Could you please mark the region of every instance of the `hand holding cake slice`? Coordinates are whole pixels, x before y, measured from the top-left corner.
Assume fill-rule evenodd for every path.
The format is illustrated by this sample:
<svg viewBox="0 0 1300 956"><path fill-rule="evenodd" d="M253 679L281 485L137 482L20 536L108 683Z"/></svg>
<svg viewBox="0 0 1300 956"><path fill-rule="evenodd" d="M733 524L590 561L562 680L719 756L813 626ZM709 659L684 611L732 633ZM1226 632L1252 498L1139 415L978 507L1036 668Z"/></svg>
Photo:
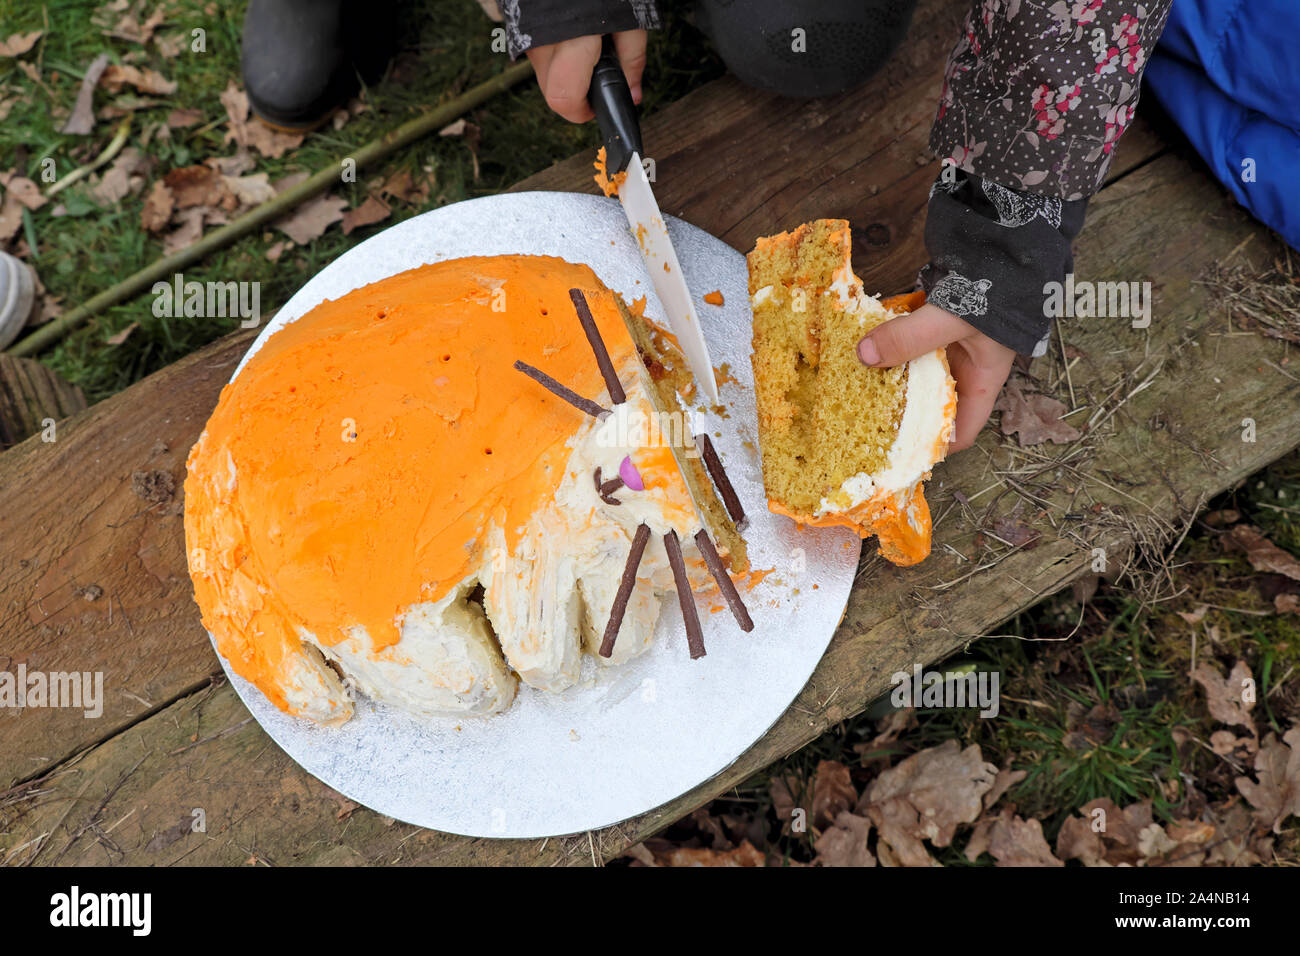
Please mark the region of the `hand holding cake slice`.
<svg viewBox="0 0 1300 956"><path fill-rule="evenodd" d="M921 487L935 464L944 458L953 433L957 393L942 349L891 369L866 368L858 359L856 348L862 336L885 321L920 304L909 295L883 302L866 294L851 267L851 233L846 220L817 220L786 233L760 239L748 256L749 288L754 314L752 355L764 484L770 509L806 525L851 527L863 537L876 535L882 556L899 565L916 564L930 553L931 520Z"/></svg>

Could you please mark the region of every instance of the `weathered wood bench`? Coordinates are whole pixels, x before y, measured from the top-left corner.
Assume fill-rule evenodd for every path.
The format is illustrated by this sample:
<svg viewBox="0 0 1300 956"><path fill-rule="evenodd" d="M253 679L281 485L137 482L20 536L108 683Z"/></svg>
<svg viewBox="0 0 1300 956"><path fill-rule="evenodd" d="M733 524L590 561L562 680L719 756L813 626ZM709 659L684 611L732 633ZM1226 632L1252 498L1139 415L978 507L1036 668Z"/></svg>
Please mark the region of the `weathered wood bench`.
<svg viewBox="0 0 1300 956"><path fill-rule="evenodd" d="M939 467L929 489L936 521L934 555L917 569L899 570L867 554L840 630L810 682L782 719L731 768L663 807L608 830L545 841L497 841L462 838L395 823L350 803L298 768L260 729L225 682L192 600L184 555L180 494L185 457L254 331L235 333L58 425L56 442L32 438L0 455L0 669L104 671L106 701L99 720L68 709L0 709L0 859L11 864L321 863L582 864L605 861L862 709L887 689L891 673L942 658L1087 571L1099 546L1118 564L1135 546L1174 538L1201 502L1300 443L1300 380L1284 368L1282 344L1231 329L1197 281L1208 263L1265 251L1271 239L1208 176L1140 123L1125 138L1111 180L1098 196L1076 250L1080 278L1151 282L1155 290L1154 322L1139 331L1127 319L1065 320L1050 352L1031 369L1044 388L1078 410L1067 420L1092 426L1078 443L1021 449L989 428L978 445ZM854 222L855 264L871 292L907 290L923 257L923 211L935 167L924 151L944 61L966 0L925 0L898 61L865 89L833 99L803 103L760 94L727 78L701 88L648 120L644 137L656 161L661 206L747 251L754 238L818 216L844 216ZM520 183L519 188L594 191L585 154ZM1003 542L986 529L1015 508L1018 521L1041 533L1033 548ZM1241 421L1258 422L1258 442L1243 443ZM203 808L207 832L191 832L193 809Z"/></svg>

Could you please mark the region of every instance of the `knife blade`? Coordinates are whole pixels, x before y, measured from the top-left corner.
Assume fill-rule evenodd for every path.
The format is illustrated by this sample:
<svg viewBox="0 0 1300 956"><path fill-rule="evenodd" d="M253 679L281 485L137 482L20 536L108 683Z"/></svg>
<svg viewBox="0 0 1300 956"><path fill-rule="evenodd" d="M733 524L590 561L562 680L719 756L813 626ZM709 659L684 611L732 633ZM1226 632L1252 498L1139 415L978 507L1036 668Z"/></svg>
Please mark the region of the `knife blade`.
<svg viewBox="0 0 1300 956"><path fill-rule="evenodd" d="M639 119L611 37L606 34L602 43L602 53L594 70L588 98L600 126L606 150L606 172L610 176L626 170L626 178L619 188L618 197L658 298L664 309L670 329L676 338L698 387L711 404L719 403L718 387L697 312L669 234L642 164L642 148Z"/></svg>

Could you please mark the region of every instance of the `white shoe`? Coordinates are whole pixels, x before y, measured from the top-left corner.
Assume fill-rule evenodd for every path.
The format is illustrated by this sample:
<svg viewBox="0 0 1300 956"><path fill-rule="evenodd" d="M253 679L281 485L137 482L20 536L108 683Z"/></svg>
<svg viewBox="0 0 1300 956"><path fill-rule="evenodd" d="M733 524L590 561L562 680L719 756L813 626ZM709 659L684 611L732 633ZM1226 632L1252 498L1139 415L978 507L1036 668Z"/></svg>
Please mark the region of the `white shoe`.
<svg viewBox="0 0 1300 956"><path fill-rule="evenodd" d="M29 266L8 253L0 252L0 350L8 347L19 335L31 315L35 299L35 280L33 271Z"/></svg>

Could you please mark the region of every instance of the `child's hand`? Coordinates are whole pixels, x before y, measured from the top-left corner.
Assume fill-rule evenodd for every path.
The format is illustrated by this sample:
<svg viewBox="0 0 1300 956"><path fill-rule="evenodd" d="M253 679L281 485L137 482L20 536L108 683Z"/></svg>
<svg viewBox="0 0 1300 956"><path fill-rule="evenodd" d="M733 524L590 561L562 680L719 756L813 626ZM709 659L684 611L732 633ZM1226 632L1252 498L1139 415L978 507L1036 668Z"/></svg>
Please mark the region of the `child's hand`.
<svg viewBox="0 0 1300 956"><path fill-rule="evenodd" d="M877 327L859 342L858 357L868 366L886 368L896 366L941 347L945 348L958 395L954 436L949 448L950 453L970 447L988 418L1002 386L1008 377L1016 353L985 335L960 318L934 305L925 304L913 312L890 320Z"/></svg>
<svg viewBox="0 0 1300 956"><path fill-rule="evenodd" d="M601 52L602 38L596 35L588 35L529 49L525 52L532 63L541 89L548 105L552 110L570 122L583 123L595 118L587 99L593 71ZM640 104L642 97L641 82L646 60L647 33L639 29L614 33L615 47L634 102Z"/></svg>

